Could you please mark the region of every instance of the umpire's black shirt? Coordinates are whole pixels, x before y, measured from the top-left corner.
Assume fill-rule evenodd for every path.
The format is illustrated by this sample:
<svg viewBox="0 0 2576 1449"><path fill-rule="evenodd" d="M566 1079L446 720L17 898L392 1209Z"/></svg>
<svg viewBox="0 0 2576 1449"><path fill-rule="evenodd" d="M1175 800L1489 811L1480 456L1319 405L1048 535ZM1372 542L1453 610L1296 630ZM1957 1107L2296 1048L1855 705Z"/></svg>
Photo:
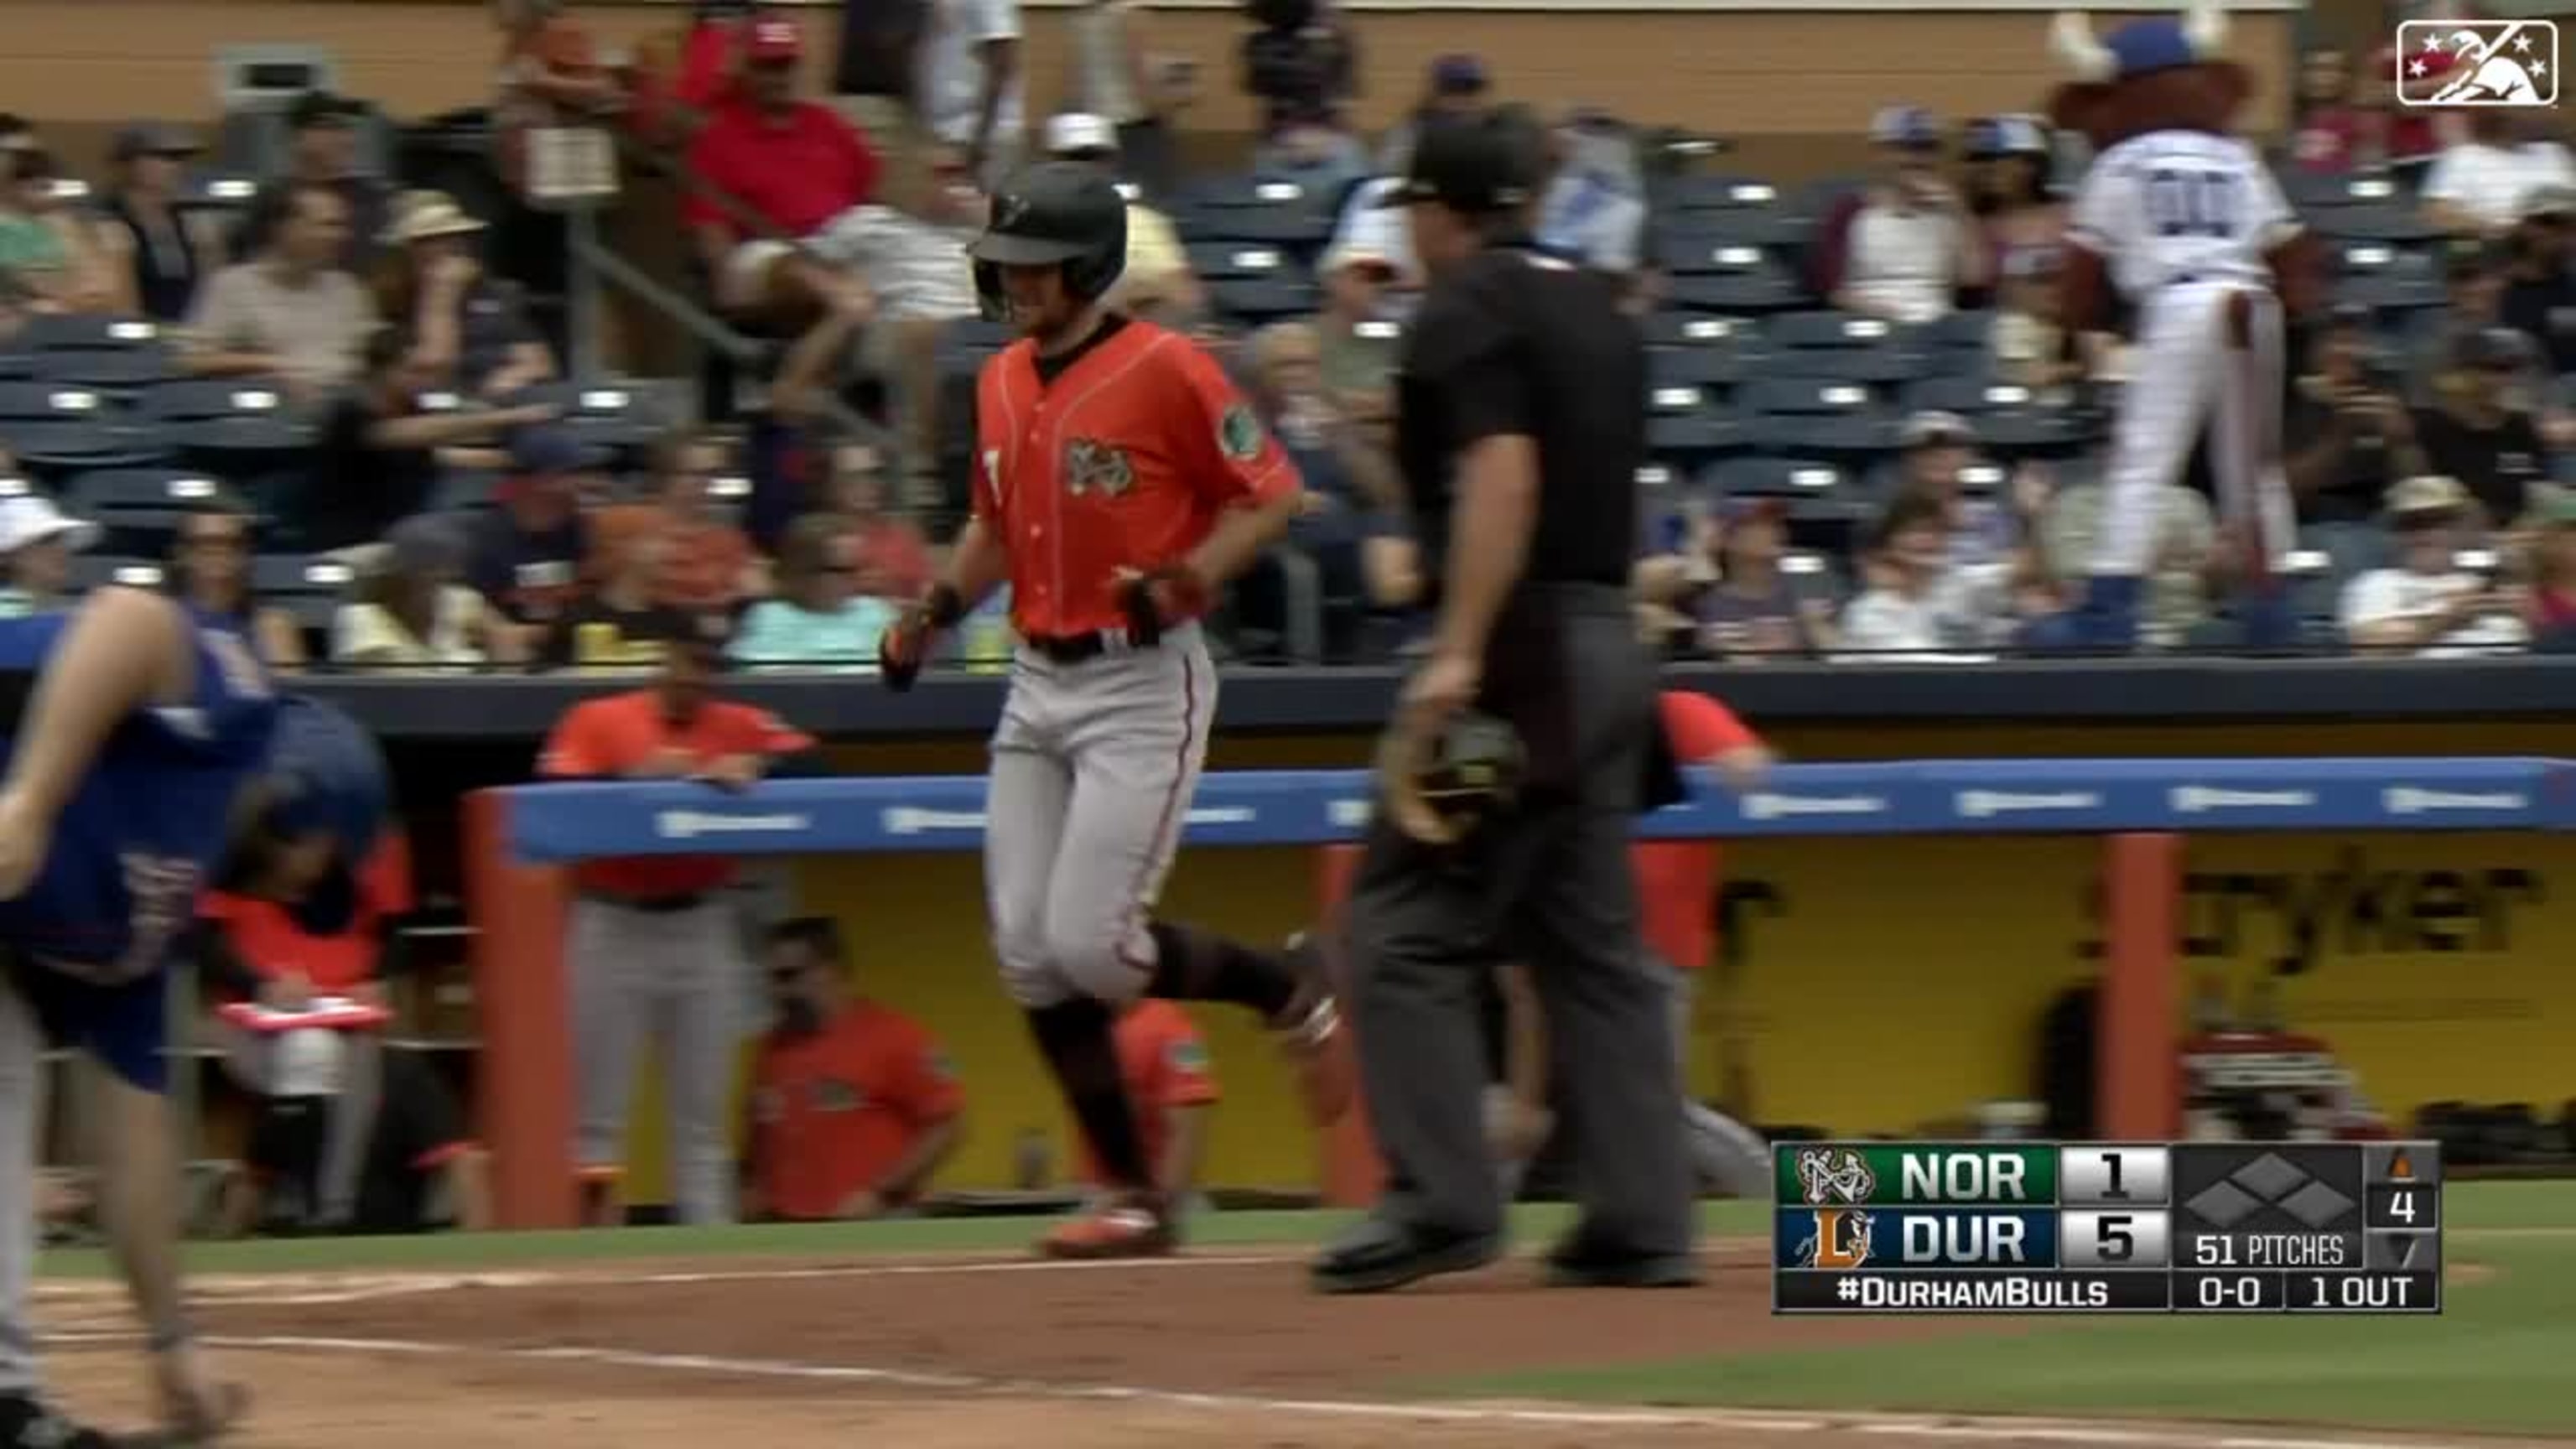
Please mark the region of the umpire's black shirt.
<svg viewBox="0 0 2576 1449"><path fill-rule="evenodd" d="M1646 358L1642 333L1617 306L1611 278L1517 246L1500 246L1463 261L1435 278L1406 340L1398 378L1397 449L1423 554L1422 566L1434 592L1445 569L1457 459L1467 448L1491 436L1526 435L1537 445L1539 498L1523 581L1627 586L1636 533L1635 473L1646 458Z"/></svg>

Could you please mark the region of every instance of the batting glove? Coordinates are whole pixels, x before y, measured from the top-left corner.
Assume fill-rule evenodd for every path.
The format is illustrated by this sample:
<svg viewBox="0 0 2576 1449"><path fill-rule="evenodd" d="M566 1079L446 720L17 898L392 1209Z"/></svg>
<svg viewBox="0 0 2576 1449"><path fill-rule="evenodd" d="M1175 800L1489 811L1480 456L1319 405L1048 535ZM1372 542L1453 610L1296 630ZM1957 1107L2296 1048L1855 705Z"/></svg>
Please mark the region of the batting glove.
<svg viewBox="0 0 2576 1449"><path fill-rule="evenodd" d="M908 691L916 679L938 634L954 626L964 614L962 600L955 588L943 583L934 586L923 599L907 607L893 624L881 634L878 647L879 676L887 688L897 693Z"/></svg>
<svg viewBox="0 0 2576 1449"><path fill-rule="evenodd" d="M1127 621L1131 643L1149 646L1157 642L1166 629L1205 614L1212 601L1212 591L1206 580L1188 564L1176 564L1145 573L1123 574L1115 595Z"/></svg>

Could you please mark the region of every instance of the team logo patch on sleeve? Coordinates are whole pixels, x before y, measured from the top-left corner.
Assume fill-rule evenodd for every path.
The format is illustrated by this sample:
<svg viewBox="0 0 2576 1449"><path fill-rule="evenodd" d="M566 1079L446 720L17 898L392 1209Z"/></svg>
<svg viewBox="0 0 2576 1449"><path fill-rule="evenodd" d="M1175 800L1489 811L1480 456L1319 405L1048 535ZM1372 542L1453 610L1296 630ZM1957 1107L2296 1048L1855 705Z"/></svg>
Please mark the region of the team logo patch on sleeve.
<svg viewBox="0 0 2576 1449"><path fill-rule="evenodd" d="M1203 1073L1208 1067L1208 1057L1203 1043L1194 1036L1170 1042L1166 1055L1167 1063L1174 1072L1189 1074Z"/></svg>
<svg viewBox="0 0 2576 1449"><path fill-rule="evenodd" d="M1227 408L1220 419L1218 432L1221 450L1228 459L1239 462L1249 462L1259 457L1265 442L1264 430L1249 405L1238 402Z"/></svg>
<svg viewBox="0 0 2576 1449"><path fill-rule="evenodd" d="M1130 459L1124 450L1092 439L1074 438L1067 443L1063 474L1067 490L1076 495L1096 493L1114 497L1126 494L1133 487L1134 477Z"/></svg>

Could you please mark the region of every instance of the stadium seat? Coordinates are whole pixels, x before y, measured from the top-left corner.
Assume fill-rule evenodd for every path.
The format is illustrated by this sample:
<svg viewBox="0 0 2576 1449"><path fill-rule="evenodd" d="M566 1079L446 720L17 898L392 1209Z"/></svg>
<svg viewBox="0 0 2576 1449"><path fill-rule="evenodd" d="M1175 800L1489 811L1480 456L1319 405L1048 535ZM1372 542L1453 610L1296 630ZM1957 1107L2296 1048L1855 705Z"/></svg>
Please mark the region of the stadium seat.
<svg viewBox="0 0 2576 1449"><path fill-rule="evenodd" d="M297 451L310 441L311 425L290 410L290 400L277 388L255 380L214 379L167 383L144 395L143 407L172 430L183 453L208 460L216 472L227 474L263 470L261 455L280 455Z"/></svg>
<svg viewBox="0 0 2576 1449"><path fill-rule="evenodd" d="M1765 327L1766 338L1781 349L1879 348L1907 343L1907 330L1885 320L1832 310L1794 312L1771 320Z"/></svg>
<svg viewBox="0 0 2576 1449"><path fill-rule="evenodd" d="M680 401L669 386L649 381L556 380L530 389L512 401L550 404L562 410L562 419L586 445L596 448L646 447L667 436L680 419Z"/></svg>
<svg viewBox="0 0 2576 1449"><path fill-rule="evenodd" d="M1883 390L1895 385L1912 383L1934 369L1932 358L1901 345L1874 347L1787 348L1773 354L1766 371L1807 379L1847 381Z"/></svg>
<svg viewBox="0 0 2576 1449"><path fill-rule="evenodd" d="M0 383L0 423L15 421L37 422L90 421L114 416L114 402L94 390L73 385L60 385L48 382Z"/></svg>
<svg viewBox="0 0 2576 1449"><path fill-rule="evenodd" d="M33 353L15 350L0 350L0 382L17 381L36 377L40 359Z"/></svg>
<svg viewBox="0 0 2576 1449"><path fill-rule="evenodd" d="M1658 200L1662 209L1673 213L1777 206L1780 199L1776 189L1770 183L1747 177L1706 173L1678 176L1665 184Z"/></svg>
<svg viewBox="0 0 2576 1449"><path fill-rule="evenodd" d="M2404 202L2411 193L2406 181L2390 175L2371 174L2323 175L2294 168L2279 172L2278 179L2285 197L2295 210L2307 216L2321 210L2359 205L2384 205Z"/></svg>
<svg viewBox="0 0 2576 1449"><path fill-rule="evenodd" d="M1655 223L1651 233L1658 255L1688 254L1692 249L1739 245L1790 251L1805 246L1811 229L1810 223L1776 206L1747 206L1678 213Z"/></svg>
<svg viewBox="0 0 2576 1449"><path fill-rule="evenodd" d="M1220 314L1254 325L1311 315L1319 309L1320 291L1311 283L1285 278L1245 278L1210 281L1208 288L1211 304Z"/></svg>
<svg viewBox="0 0 2576 1449"><path fill-rule="evenodd" d="M89 519L106 531L111 549L148 556L161 554L187 514L220 492L220 482L204 475L162 468L122 468L84 472L72 477L64 491L64 508L72 515Z"/></svg>
<svg viewBox="0 0 2576 1449"><path fill-rule="evenodd" d="M1689 471L1744 448L1749 440L1741 421L1706 401L1683 404L1682 398L1698 396L1691 389L1662 389L1666 401L1648 413L1648 453L1655 461L1674 469Z"/></svg>
<svg viewBox="0 0 2576 1449"><path fill-rule="evenodd" d="M167 382L151 391L144 400L146 411L167 422L192 422L240 416L274 414L287 406L285 396L273 386L251 379L192 379Z"/></svg>
<svg viewBox="0 0 2576 1449"><path fill-rule="evenodd" d="M1723 344L1742 355L1751 355L1760 341L1755 329L1739 319L1686 311L1660 311L1645 319L1644 329L1648 342L1656 347L1678 347Z"/></svg>
<svg viewBox="0 0 2576 1449"><path fill-rule="evenodd" d="M1738 385L1749 375L1749 364L1745 353L1737 348L1719 343L1694 346L1653 347L1648 353L1650 387L1691 387L1720 392Z"/></svg>
<svg viewBox="0 0 2576 1449"><path fill-rule="evenodd" d="M2392 203L2324 207L2307 214L2306 221L2320 236L2338 240L2368 240L2398 243L2427 243L2438 239L2444 234L2411 205Z"/></svg>
<svg viewBox="0 0 2576 1449"><path fill-rule="evenodd" d="M66 349L38 353L31 360L33 373L47 382L98 389L133 397L171 377L172 365L169 353L159 346L125 348Z"/></svg>
<svg viewBox="0 0 2576 1449"><path fill-rule="evenodd" d="M1857 470L1893 453L1897 446L1897 423L1885 414L1864 408L1838 412L1784 413L1776 412L1751 415L1746 422L1754 448L1764 453L1784 457L1818 458Z"/></svg>
<svg viewBox="0 0 2576 1449"><path fill-rule="evenodd" d="M253 593L265 603L285 610L299 628L313 634L326 631L357 574L348 564L302 555L261 555L252 560Z"/></svg>
<svg viewBox="0 0 2576 1449"><path fill-rule="evenodd" d="M1989 310L1973 309L1952 312L1911 331L1911 341L1928 351L1952 352L1972 349L1981 353L1991 353L1995 313Z"/></svg>
<svg viewBox="0 0 2576 1449"><path fill-rule="evenodd" d="M90 552L73 556L69 573L70 586L74 592L83 592L110 584L142 588L159 588L166 577L162 565L150 559Z"/></svg>
<svg viewBox="0 0 2576 1449"><path fill-rule="evenodd" d="M1191 270L1199 277L1210 282L1253 278L1274 279L1297 271L1294 259L1277 248L1222 241L1193 243L1186 248Z"/></svg>
<svg viewBox="0 0 2576 1449"><path fill-rule="evenodd" d="M1942 410L1970 417L1997 409L2037 406L2029 389L2016 384L1995 382L1976 376L1941 375L1922 378L1904 391L1904 406L1909 410Z"/></svg>
<svg viewBox="0 0 2576 1449"><path fill-rule="evenodd" d="M2017 461L2024 458L2060 459L2080 451L2094 436L2087 417L2068 408L2016 407L1997 408L1977 415L1975 425L1980 444L1994 456Z"/></svg>
<svg viewBox="0 0 2576 1449"><path fill-rule="evenodd" d="M1770 497L1804 501L1837 499L1850 483L1849 474L1832 462L1765 455L1728 459L1700 476L1701 485L1723 498Z"/></svg>
<svg viewBox="0 0 2576 1449"><path fill-rule="evenodd" d="M1868 413L1873 401L1870 387L1843 380L1777 376L1777 369L1766 369L1766 375L1749 381L1739 392L1739 402L1749 412L1757 414L1823 416L1853 416Z"/></svg>
<svg viewBox="0 0 2576 1449"><path fill-rule="evenodd" d="M428 507L431 512L467 514L491 507L497 499L502 480L499 474L478 470L451 470L442 474L432 492Z"/></svg>
<svg viewBox="0 0 2576 1449"><path fill-rule="evenodd" d="M1805 295L1793 276L1774 262L1756 269L1726 274L1675 274L1665 287L1668 300L1682 307L1702 312L1746 316L1776 313L1804 305Z"/></svg>

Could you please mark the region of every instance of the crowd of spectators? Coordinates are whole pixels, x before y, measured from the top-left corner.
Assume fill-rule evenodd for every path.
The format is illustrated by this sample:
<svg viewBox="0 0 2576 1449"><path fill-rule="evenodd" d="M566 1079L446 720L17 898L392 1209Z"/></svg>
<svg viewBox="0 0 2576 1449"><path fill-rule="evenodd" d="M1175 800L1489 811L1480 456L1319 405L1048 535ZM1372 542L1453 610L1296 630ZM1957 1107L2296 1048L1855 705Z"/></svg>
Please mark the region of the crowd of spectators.
<svg viewBox="0 0 2576 1449"><path fill-rule="evenodd" d="M700 4L675 42L613 63L569 6L521 0L497 7L503 63L493 107L499 173L524 178L528 136L552 124L615 124L675 158L690 179L679 217L708 309L769 349L739 429L682 427L658 446L597 447L569 425L564 360L527 293L560 278L525 246L530 214L485 216L382 175L368 106L316 92L290 105L273 169L232 212L188 204L201 142L184 127L149 122L118 134L96 193L67 177L34 127L0 117L0 331L52 314L142 319L167 328L174 374L271 390L311 434L292 465L237 480L219 514L260 552L329 559L352 575L336 615L265 627L261 643L282 666L627 668L647 660L668 608L730 608L743 664L864 670L886 618L930 573L972 400L956 380L999 335L980 318L965 254L996 178L1037 155L1104 167L1131 193L1130 254L1118 305L1196 334L1223 355L1305 472L1311 499L1285 550L1229 600L1224 632L1243 658L1385 659L1416 637L1420 574L1390 463L1396 355L1423 283L1397 215L1371 210L1425 124L1511 95L1510 81L1469 51L1437 56L1395 126L1373 138L1355 126L1362 37L1328 0L1252 4L1236 77L1260 115L1248 173L1324 221L1267 263L1191 229L1204 180L1181 175L1176 143L1201 80L1193 62L1162 53L1144 0L1090 0L1069 23L1064 110L1033 109L1017 0L931 0L910 20L854 14L820 68L800 17L750 4ZM1678 655L1746 659L2050 649L2102 514L2097 442L2128 365L2116 334L2062 335L2053 301L2079 148L2030 114L1945 120L1896 103L1867 118L1868 174L1816 187L1751 262L1791 291L1745 310L1693 297L1672 256L1674 161L1643 133L1594 108L1564 114L1534 223L1537 244L1621 277L1660 347L1692 349L1721 318L1740 340L1797 308L1884 324L1891 344L1939 331L1976 340L1980 375L2032 407L2090 419L2095 446L2037 452L1990 438L1976 408L1921 405L1873 376L1891 440L1825 500L1731 487L1726 469L1682 458L1650 493L1637 573L1640 626ZM2417 230L2392 241L2439 291L2439 306L2351 300L2299 332L2284 433L2304 544L2293 570L2319 647L2408 648L2396 633L2360 627L2438 537L2521 625L2444 647L2556 647L2550 541L2576 412L2558 379L2576 372L2576 291L2567 254L2576 172L2547 112L2398 107L2392 56L2307 55L2278 165L2294 199L2332 182L2377 178ZM2196 466L2160 503L2147 648L2224 647L2239 551ZM76 588L66 553L100 543L71 492L42 477L0 512L11 609ZM1277 267L1281 289L1250 302L1233 264Z"/></svg>

